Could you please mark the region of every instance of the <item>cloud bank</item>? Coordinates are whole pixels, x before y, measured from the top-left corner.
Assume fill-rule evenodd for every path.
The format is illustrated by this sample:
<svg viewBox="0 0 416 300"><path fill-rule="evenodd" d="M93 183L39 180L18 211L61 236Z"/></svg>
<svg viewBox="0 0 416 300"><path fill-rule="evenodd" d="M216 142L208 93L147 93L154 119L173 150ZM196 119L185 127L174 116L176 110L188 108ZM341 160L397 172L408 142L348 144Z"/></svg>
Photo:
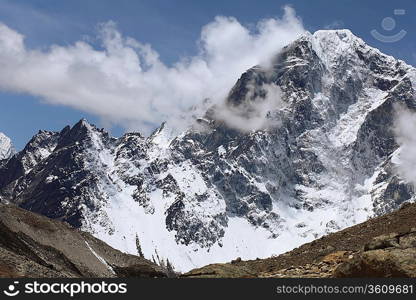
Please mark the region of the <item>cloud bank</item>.
<svg viewBox="0 0 416 300"><path fill-rule="evenodd" d="M0 90L23 93L39 97L46 103L67 106L99 116L107 124L117 124L129 130L137 130L148 133L163 121L168 121L173 127L182 127L184 122L181 118L192 107L196 107L208 97L214 103L221 103L240 75L249 68L255 65L265 63L284 46L291 42L304 32L302 23L291 7L285 7L283 17L260 20L254 30L250 30L232 17L216 17L214 21L202 27L198 55L184 58L169 66L161 61L157 52L149 45L122 35L118 30L114 21L99 25L98 36L101 45L96 47L87 41L81 40L69 46L52 45L46 50L28 49L24 42L24 36L0 22Z"/></svg>
<svg viewBox="0 0 416 300"><path fill-rule="evenodd" d="M415 136L416 128L416 114L402 107L396 107L395 111L396 117L395 125L394 129L395 135L397 141L400 146L400 151L398 157L399 159L396 164L398 172L406 181L412 183L416 188L416 134Z"/></svg>

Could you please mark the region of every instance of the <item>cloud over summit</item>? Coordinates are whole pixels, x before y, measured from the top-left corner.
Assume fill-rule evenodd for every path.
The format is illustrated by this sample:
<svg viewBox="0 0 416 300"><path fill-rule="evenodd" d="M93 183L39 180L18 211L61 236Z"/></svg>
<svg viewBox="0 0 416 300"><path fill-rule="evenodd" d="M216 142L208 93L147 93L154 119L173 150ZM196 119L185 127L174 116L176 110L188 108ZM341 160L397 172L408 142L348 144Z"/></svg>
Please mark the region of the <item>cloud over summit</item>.
<svg viewBox="0 0 416 300"><path fill-rule="evenodd" d="M24 42L24 36L0 22L0 90L25 93L39 97L46 103L67 106L99 116L105 123L121 125L127 129L148 132L163 121L167 121L177 127L183 126L185 122L181 118L190 107L199 105L204 99L209 98L215 103L221 103L240 75L249 68L255 65L265 63L284 46L295 39L304 32L303 25L291 7L285 7L283 17L260 20L254 30L250 30L233 17L216 17L214 21L204 26L201 31L198 55L184 58L171 65L164 64L155 50L149 45L122 35L113 21L98 25L98 39L101 45L97 47L83 39L69 46L52 45L47 50L28 49Z"/></svg>

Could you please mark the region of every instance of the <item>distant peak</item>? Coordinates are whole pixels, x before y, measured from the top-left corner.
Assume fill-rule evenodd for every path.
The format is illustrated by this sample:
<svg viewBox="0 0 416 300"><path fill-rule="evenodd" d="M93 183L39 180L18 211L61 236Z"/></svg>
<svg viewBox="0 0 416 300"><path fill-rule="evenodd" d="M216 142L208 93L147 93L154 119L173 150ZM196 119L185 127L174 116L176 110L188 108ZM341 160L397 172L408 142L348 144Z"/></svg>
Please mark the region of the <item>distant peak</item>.
<svg viewBox="0 0 416 300"><path fill-rule="evenodd" d="M13 145L10 138L1 132L0 133L0 160L7 159L11 157L15 152Z"/></svg>
<svg viewBox="0 0 416 300"><path fill-rule="evenodd" d="M84 118L83 118L75 124L72 128L73 131L85 130L90 131L98 128L94 125L88 122L88 120Z"/></svg>
<svg viewBox="0 0 416 300"><path fill-rule="evenodd" d="M107 136L107 132L101 129L98 129L95 125L91 124L84 118L83 118L71 127L67 126L60 131L59 136L60 136L58 146L59 148L69 146L87 139L91 138L91 136L101 133L105 133Z"/></svg>
<svg viewBox="0 0 416 300"><path fill-rule="evenodd" d="M164 129L166 125L166 121L164 121L159 127L154 130L150 136L155 136L161 133Z"/></svg>
<svg viewBox="0 0 416 300"><path fill-rule="evenodd" d="M169 145L172 140L175 136L175 132L172 128L168 126L166 122L163 122L160 127L159 127L149 136L149 140L154 144L156 144L163 147Z"/></svg>
<svg viewBox="0 0 416 300"><path fill-rule="evenodd" d="M78 124L82 126L91 126L91 125L86 118L83 118L79 120L76 125L78 125Z"/></svg>

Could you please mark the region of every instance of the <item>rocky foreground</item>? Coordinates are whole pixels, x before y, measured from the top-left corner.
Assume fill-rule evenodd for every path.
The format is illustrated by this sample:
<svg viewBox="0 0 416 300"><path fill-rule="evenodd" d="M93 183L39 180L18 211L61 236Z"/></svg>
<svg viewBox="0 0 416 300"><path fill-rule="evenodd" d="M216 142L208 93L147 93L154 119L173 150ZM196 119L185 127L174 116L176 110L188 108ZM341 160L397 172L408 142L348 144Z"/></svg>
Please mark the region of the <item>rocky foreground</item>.
<svg viewBox="0 0 416 300"><path fill-rule="evenodd" d="M55 278L59 277L80 278L144 277L167 277L166 272L159 266L145 259L135 256L126 254L114 249L91 235L73 228L65 223L47 218L10 205L0 204L0 277L18 277Z"/></svg>
<svg viewBox="0 0 416 300"><path fill-rule="evenodd" d="M416 204L406 204L394 212L326 236L276 257L246 261L238 258L230 263L208 265L179 276L183 278L282 278L371 277L416 277ZM0 204L0 277L38 277L54 278L61 277L84 278L139 277L159 277L178 276L152 262L140 257L123 253L113 248L89 234L73 228L65 223L38 215L11 205Z"/></svg>
<svg viewBox="0 0 416 300"><path fill-rule="evenodd" d="M183 277L216 278L253 278L257 277L276 278L286 278L293 277L297 278L356 277L416 277L416 204L405 204L397 211L368 221L335 233L326 236L281 255L265 259L260 259L248 261L242 261L238 258L230 263L222 264L215 264L193 270L181 276Z"/></svg>

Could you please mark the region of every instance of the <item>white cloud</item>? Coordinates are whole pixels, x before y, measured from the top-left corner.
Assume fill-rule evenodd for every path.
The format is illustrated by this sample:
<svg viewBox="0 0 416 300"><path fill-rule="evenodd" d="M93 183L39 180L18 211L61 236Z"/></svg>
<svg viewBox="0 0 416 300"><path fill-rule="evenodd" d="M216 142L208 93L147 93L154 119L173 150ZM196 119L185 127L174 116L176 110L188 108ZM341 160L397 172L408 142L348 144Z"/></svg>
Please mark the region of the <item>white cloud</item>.
<svg viewBox="0 0 416 300"><path fill-rule="evenodd" d="M185 114L189 107L196 106L208 97L215 103L221 103L242 72L255 65L265 63L284 46L304 32L303 26L292 8L285 6L283 18L261 20L257 25L255 31L250 31L233 17L216 17L214 21L203 27L199 43L201 51L196 56L185 58L170 66L163 64L151 46L121 35L112 21L99 26L99 39L103 47L95 48L86 41L79 41L69 46L52 45L45 51L29 49L25 46L23 36L0 22L0 89L15 92L21 92L37 96L47 103L67 106L97 115L110 124L118 124L129 130L138 130L148 132L160 123L166 120L175 126L183 126L180 116Z"/></svg>
<svg viewBox="0 0 416 300"><path fill-rule="evenodd" d="M415 136L416 128L416 114L402 107L396 107L396 120L394 130L397 142L400 146L400 151L398 157L399 158L396 165L399 173L407 182L411 182L416 187L416 134Z"/></svg>
<svg viewBox="0 0 416 300"><path fill-rule="evenodd" d="M281 89L277 85L271 84L265 84L260 87L253 84L248 84L248 92L240 104L236 106L232 105L226 105L226 103L219 104L215 112L216 119L226 122L229 127L245 132L255 131L272 127L278 126L279 122L274 118L270 116L270 112L285 108L285 102L282 101L281 94ZM256 94L261 95L263 96L256 96Z"/></svg>
<svg viewBox="0 0 416 300"><path fill-rule="evenodd" d="M324 29L331 30L337 29L341 29L345 27L345 25L343 21L341 20L336 20L324 26Z"/></svg>

